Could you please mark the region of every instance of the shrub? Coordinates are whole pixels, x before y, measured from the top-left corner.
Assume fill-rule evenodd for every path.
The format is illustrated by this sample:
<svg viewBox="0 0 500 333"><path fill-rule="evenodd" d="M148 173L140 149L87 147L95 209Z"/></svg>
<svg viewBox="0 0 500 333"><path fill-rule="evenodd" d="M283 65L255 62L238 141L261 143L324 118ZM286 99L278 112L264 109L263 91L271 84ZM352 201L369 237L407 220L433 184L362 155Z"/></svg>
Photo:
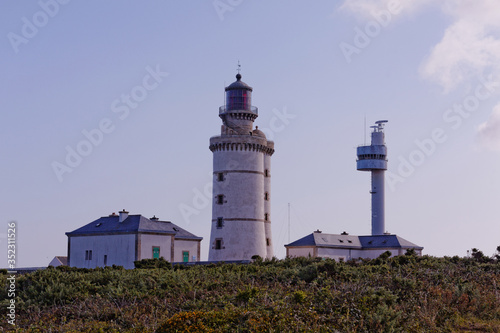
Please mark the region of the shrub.
<svg viewBox="0 0 500 333"><path fill-rule="evenodd" d="M139 261L134 261L134 264L135 268L140 269L162 268L167 269L172 269L172 267L171 263L167 261L162 257L161 258L147 259L143 259Z"/></svg>

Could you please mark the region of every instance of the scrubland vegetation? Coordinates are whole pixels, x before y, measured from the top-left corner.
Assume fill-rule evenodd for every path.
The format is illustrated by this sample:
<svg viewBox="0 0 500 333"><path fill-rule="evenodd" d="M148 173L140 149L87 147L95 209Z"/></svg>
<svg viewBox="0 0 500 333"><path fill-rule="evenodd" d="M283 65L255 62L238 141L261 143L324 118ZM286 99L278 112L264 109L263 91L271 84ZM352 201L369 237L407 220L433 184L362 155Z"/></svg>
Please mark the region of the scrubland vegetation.
<svg viewBox="0 0 500 333"><path fill-rule="evenodd" d="M487 258L476 250L470 258L416 256L412 254L391 258L383 255L377 259L345 262L307 258L262 261L258 259L247 265L223 264L200 266L173 266L161 260L141 261L134 270L112 267L94 269L50 268L17 277L16 328L18 332L349 332L500 332L500 264L498 258ZM6 321L7 291L3 288L1 309L3 329L13 329ZM5 273L0 278L3 285L7 285Z"/></svg>

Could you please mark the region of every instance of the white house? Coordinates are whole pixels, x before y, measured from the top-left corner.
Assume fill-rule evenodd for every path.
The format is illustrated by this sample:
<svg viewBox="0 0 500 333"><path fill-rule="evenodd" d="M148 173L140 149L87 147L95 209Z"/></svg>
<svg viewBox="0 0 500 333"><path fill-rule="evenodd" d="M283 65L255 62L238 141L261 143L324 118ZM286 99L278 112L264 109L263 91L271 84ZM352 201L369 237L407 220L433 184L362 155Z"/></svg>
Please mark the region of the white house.
<svg viewBox="0 0 500 333"><path fill-rule="evenodd" d="M325 234L318 230L300 239L289 244L285 245L287 257L316 257L331 258L337 260L348 260L361 258L374 259L387 251L391 252L392 256L404 255L408 249L414 249L417 255L421 255L423 248L404 239L396 235L389 234L365 236L357 236L345 234Z"/></svg>
<svg viewBox="0 0 500 333"><path fill-rule="evenodd" d="M149 219L141 215L129 215L124 209L118 215L114 213L108 216L100 218L84 226L66 234L68 238L68 267L91 268L118 265L130 269L134 268L134 261L161 257L170 262L191 262L200 260L200 244L202 239L176 225L169 221L161 221L155 217Z"/></svg>

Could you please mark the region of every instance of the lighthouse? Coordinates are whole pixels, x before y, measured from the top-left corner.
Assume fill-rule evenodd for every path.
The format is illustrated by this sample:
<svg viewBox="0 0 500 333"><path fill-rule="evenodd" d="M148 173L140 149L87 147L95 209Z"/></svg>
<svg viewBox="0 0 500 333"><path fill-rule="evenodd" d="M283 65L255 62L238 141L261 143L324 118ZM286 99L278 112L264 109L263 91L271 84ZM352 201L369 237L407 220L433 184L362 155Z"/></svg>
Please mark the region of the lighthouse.
<svg viewBox="0 0 500 333"><path fill-rule="evenodd" d="M238 73L234 82L225 88L225 105L219 108L219 116L222 121L221 134L210 138L209 148L213 154L213 195L211 231L208 260L213 261L248 260L257 255L263 258L273 258L273 246L271 232L271 157L274 152L274 143L268 140L263 132L254 127L254 122L258 115L258 108L251 105L251 100L253 89L241 80L242 76Z"/></svg>
<svg viewBox="0 0 500 333"><path fill-rule="evenodd" d="M384 126L387 120L375 121L375 126L371 126L372 130L371 137L371 145L365 145L357 147L357 170L371 172L371 213L372 235L383 235L385 232L385 204L384 173L387 168L387 148L385 145L384 131Z"/></svg>

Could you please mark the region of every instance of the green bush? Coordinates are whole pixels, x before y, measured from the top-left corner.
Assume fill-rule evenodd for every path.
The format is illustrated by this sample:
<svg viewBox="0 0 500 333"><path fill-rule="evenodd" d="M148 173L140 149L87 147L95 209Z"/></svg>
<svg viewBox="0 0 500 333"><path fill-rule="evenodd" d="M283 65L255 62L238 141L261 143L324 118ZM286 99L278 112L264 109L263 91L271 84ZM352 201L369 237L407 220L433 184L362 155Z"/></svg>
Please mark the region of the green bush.
<svg viewBox="0 0 500 333"><path fill-rule="evenodd" d="M134 264L135 268L140 269L150 269L155 268L172 269L172 264L164 259L162 256L161 258L149 259L143 259L139 261L134 261Z"/></svg>
<svg viewBox="0 0 500 333"><path fill-rule="evenodd" d="M443 332L466 331L499 332L500 325L500 266L496 261L480 262L474 258L415 256L401 256L343 262L336 262L330 259L296 258L262 260L243 265L222 263L204 266L172 267L167 261L159 259L137 262L138 269L126 270L121 267L86 269L59 267L16 276L16 300L17 328L19 332L155 332L300 332L321 331L358 332ZM7 315L8 288L0 288L0 316ZM0 329L7 329L9 325L5 321L0 324ZM0 283L8 284L4 273L0 278Z"/></svg>

